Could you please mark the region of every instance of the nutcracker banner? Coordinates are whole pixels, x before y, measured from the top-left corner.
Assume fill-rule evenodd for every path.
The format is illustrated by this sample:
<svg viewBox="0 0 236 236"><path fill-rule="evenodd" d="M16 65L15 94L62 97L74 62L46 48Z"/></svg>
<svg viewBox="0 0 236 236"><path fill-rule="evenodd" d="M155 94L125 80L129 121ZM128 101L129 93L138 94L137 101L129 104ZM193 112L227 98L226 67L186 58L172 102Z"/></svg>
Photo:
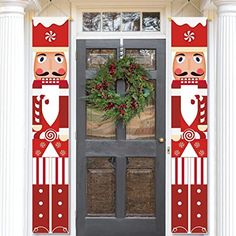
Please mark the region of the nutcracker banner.
<svg viewBox="0 0 236 236"><path fill-rule="evenodd" d="M208 126L207 119L207 99L208 95L207 88L207 19L202 17L180 18L175 17L171 19L172 41L172 67L171 98L171 110L172 115L171 120L171 137L172 187L172 233L189 234L193 233L202 234L207 233L207 219L208 217L207 202L207 140L208 136L207 131Z"/></svg>
<svg viewBox="0 0 236 236"><path fill-rule="evenodd" d="M68 18L62 17L35 17L32 22L33 54L33 67L34 75L32 87L32 147L33 169L32 204L32 221L33 233L41 234L64 233L69 233L69 137L69 67L68 63L69 59L69 22Z"/></svg>

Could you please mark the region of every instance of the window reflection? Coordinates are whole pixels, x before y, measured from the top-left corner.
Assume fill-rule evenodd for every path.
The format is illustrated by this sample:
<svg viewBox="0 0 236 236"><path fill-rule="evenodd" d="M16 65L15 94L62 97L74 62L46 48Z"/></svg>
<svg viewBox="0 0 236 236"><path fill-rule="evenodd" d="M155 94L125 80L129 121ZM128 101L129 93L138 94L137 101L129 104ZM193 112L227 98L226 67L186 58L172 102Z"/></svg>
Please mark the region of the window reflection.
<svg viewBox="0 0 236 236"><path fill-rule="evenodd" d="M110 120L105 120L103 119L103 115L104 113L95 109L87 107L87 121L86 119L87 124L87 138L90 139L115 139L116 134L115 131L115 126L114 121Z"/></svg>
<svg viewBox="0 0 236 236"><path fill-rule="evenodd" d="M160 12L142 12L144 13L136 12L109 12L97 13L91 12L83 13L83 31L90 31L101 32L99 31L108 32L117 32L122 31L126 32L133 31L149 31L151 32L160 31ZM141 17L142 13L142 18Z"/></svg>
<svg viewBox="0 0 236 236"><path fill-rule="evenodd" d="M132 13L122 13L123 24L122 28L123 26L123 31L140 31L140 13L134 12L130 12Z"/></svg>
<svg viewBox="0 0 236 236"><path fill-rule="evenodd" d="M121 25L121 14L119 13L103 13L103 31L120 31Z"/></svg>
<svg viewBox="0 0 236 236"><path fill-rule="evenodd" d="M153 13L148 12L147 13L143 13L143 21L142 23L143 31L160 31L160 13L158 12L151 12Z"/></svg>
<svg viewBox="0 0 236 236"><path fill-rule="evenodd" d="M116 58L116 49L87 49L87 69L97 69L101 66L99 65L105 64L108 60L109 59Z"/></svg>
<svg viewBox="0 0 236 236"><path fill-rule="evenodd" d="M155 139L155 108L154 99L150 104L145 107L143 112L136 116L130 121L126 127L126 133L127 139Z"/></svg>
<svg viewBox="0 0 236 236"><path fill-rule="evenodd" d="M138 116L137 114L127 125L126 128L126 139L133 139L131 140L138 139L155 139L156 135L156 124L155 126L156 120L156 101L155 96ZM151 80L151 83L153 83L153 86L155 90L155 80Z"/></svg>
<svg viewBox="0 0 236 236"><path fill-rule="evenodd" d="M125 52L126 55L129 56L134 57L139 64L140 64L147 69L152 70L156 70L156 51L151 49L126 49Z"/></svg>
<svg viewBox="0 0 236 236"><path fill-rule="evenodd" d="M101 31L101 13L83 13L83 31Z"/></svg>

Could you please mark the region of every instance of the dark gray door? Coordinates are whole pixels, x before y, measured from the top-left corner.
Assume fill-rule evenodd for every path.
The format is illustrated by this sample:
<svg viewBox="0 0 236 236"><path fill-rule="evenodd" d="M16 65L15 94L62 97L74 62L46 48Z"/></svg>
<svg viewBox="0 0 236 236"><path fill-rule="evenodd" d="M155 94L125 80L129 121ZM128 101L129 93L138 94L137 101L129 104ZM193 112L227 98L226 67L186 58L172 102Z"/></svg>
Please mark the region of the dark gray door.
<svg viewBox="0 0 236 236"><path fill-rule="evenodd" d="M156 89L155 99L147 106L140 116L135 118L125 127L121 124L114 125L112 121L102 120L102 113L86 107L85 96L86 96L85 87L86 81L93 78L99 65L103 63L110 57L120 58L120 40L77 40L77 198L77 210L76 214L77 236L165 236L165 144L161 138L165 139L165 40L123 40L124 54L136 57L137 61L149 70ZM122 93L125 89L124 81L117 81L117 92Z"/></svg>

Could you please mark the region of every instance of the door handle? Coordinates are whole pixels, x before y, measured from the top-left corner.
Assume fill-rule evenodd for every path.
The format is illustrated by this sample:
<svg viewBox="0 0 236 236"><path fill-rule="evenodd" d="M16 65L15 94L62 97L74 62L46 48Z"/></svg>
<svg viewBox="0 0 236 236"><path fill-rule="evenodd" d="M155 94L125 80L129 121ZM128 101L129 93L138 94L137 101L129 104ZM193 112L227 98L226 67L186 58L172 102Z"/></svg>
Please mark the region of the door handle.
<svg viewBox="0 0 236 236"><path fill-rule="evenodd" d="M165 141L166 140L162 137L161 137L157 140L159 140L159 143L164 143Z"/></svg>

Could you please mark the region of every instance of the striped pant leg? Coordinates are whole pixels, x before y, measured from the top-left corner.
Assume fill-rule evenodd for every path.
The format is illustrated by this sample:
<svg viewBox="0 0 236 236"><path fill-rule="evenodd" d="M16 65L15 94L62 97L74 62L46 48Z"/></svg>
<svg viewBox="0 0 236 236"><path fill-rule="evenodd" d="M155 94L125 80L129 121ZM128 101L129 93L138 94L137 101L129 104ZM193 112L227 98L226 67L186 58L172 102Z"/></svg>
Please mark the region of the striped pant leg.
<svg viewBox="0 0 236 236"><path fill-rule="evenodd" d="M50 205L50 188L49 183L46 179L47 165L48 164L46 159L41 157L37 157L36 159L34 156L33 161L33 180L32 203L33 213L32 218L32 222L33 232L36 233L49 233L50 231L50 211L49 213Z"/></svg>
<svg viewBox="0 0 236 236"><path fill-rule="evenodd" d="M206 157L202 158L198 157L196 158L191 158L191 233L196 233L203 234L207 233L207 159Z"/></svg>
<svg viewBox="0 0 236 236"><path fill-rule="evenodd" d="M38 158L33 158L33 222L33 233L68 233L69 223L68 215L69 209L69 167L68 158L62 158L58 157L54 158L45 158L42 157Z"/></svg>
<svg viewBox="0 0 236 236"><path fill-rule="evenodd" d="M68 233L69 225L69 218L68 214L69 210L69 160L70 159L66 158L57 157L52 160L52 213L51 211L52 217L52 232L55 233Z"/></svg>
<svg viewBox="0 0 236 236"><path fill-rule="evenodd" d="M189 162L188 158L183 158L180 157L176 158L172 158L172 233L188 233L188 220L189 216L188 211L188 171L188 162Z"/></svg>

